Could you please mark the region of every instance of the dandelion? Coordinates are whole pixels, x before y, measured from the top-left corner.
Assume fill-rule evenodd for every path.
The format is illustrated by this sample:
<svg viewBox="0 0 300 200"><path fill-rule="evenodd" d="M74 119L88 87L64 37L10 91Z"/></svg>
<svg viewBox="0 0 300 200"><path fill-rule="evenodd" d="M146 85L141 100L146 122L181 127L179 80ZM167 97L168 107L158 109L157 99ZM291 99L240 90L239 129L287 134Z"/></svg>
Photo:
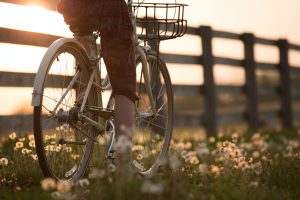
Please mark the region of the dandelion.
<svg viewBox="0 0 300 200"><path fill-rule="evenodd" d="M209 137L208 141L211 143L215 143L216 139L215 138L211 136L212 137Z"/></svg>
<svg viewBox="0 0 300 200"><path fill-rule="evenodd" d="M26 138L24 137L22 138L17 139L21 142L24 142Z"/></svg>
<svg viewBox="0 0 300 200"><path fill-rule="evenodd" d="M132 147L132 151L143 151L144 150L144 146L142 145L135 145Z"/></svg>
<svg viewBox="0 0 300 200"><path fill-rule="evenodd" d="M64 150L68 153L72 152L72 147L65 147ZM56 147L55 146L54 151L56 151Z"/></svg>
<svg viewBox="0 0 300 200"><path fill-rule="evenodd" d="M169 157L169 164L171 168L171 169L175 170L181 167L181 163L177 156L175 154L171 154Z"/></svg>
<svg viewBox="0 0 300 200"><path fill-rule="evenodd" d="M55 150L57 153L61 151L61 147L62 148L60 144L59 145L55 147Z"/></svg>
<svg viewBox="0 0 300 200"><path fill-rule="evenodd" d="M198 168L199 173L203 175L206 174L207 174L208 170L208 166L205 164L200 164Z"/></svg>
<svg viewBox="0 0 300 200"><path fill-rule="evenodd" d="M115 150L120 153L126 152L128 149L132 149L132 143L127 137L122 135L123 136L119 136L118 139L115 144Z"/></svg>
<svg viewBox="0 0 300 200"><path fill-rule="evenodd" d="M110 163L108 166L108 171L111 172L115 172L116 170L116 166L114 164Z"/></svg>
<svg viewBox="0 0 300 200"><path fill-rule="evenodd" d="M252 153L252 157L255 158L259 158L260 156L260 152L259 151L255 151Z"/></svg>
<svg viewBox="0 0 300 200"><path fill-rule="evenodd" d="M211 169L212 174L217 175L221 174L220 173L220 168L217 166L213 165L212 164Z"/></svg>
<svg viewBox="0 0 300 200"><path fill-rule="evenodd" d="M22 154L27 155L33 151L26 148L23 148L21 151Z"/></svg>
<svg viewBox="0 0 300 200"><path fill-rule="evenodd" d="M32 140L29 142L29 146L33 148L35 148L35 142L36 141Z"/></svg>
<svg viewBox="0 0 300 200"><path fill-rule="evenodd" d="M15 140L16 138L16 133L15 132L11 132L13 133L9 134L9 138L12 140Z"/></svg>
<svg viewBox="0 0 300 200"><path fill-rule="evenodd" d="M156 183L158 184L153 183L148 180L144 181L142 185L141 190L143 193L154 194L159 194L163 192L163 184L161 183Z"/></svg>
<svg viewBox="0 0 300 200"><path fill-rule="evenodd" d="M86 179L81 179L78 181L79 185L83 188L87 188L90 184L89 180L85 178Z"/></svg>
<svg viewBox="0 0 300 200"><path fill-rule="evenodd" d="M254 133L252 137L251 138L252 141L259 140L261 138L261 134L259 133Z"/></svg>
<svg viewBox="0 0 300 200"><path fill-rule="evenodd" d="M157 150L153 149L151 151L151 155L153 155L157 154Z"/></svg>
<svg viewBox="0 0 300 200"><path fill-rule="evenodd" d="M101 169L101 170L95 168L93 169L92 169L90 174L88 176L89 179L97 179L102 178L106 175L105 170Z"/></svg>
<svg viewBox="0 0 300 200"><path fill-rule="evenodd" d="M77 160L79 157L79 155L77 154L71 154L71 158L74 160Z"/></svg>
<svg viewBox="0 0 300 200"><path fill-rule="evenodd" d="M37 161L38 159L37 154L32 154L31 157L33 160Z"/></svg>
<svg viewBox="0 0 300 200"><path fill-rule="evenodd" d="M233 133L231 137L232 137L232 142L237 143L239 135L237 134L239 133Z"/></svg>
<svg viewBox="0 0 300 200"><path fill-rule="evenodd" d="M59 181L57 184L57 191L59 191L61 193L65 193L69 192L72 186L70 181Z"/></svg>
<svg viewBox="0 0 300 200"><path fill-rule="evenodd" d="M262 166L260 160L259 162L255 163L251 166L254 171L256 175L260 175L262 172Z"/></svg>
<svg viewBox="0 0 300 200"><path fill-rule="evenodd" d="M226 135L222 132L220 132L217 134L217 138L221 139L222 138Z"/></svg>
<svg viewBox="0 0 300 200"><path fill-rule="evenodd" d="M189 161L192 165L196 165L199 164L199 160L196 156L192 156L189 160Z"/></svg>
<svg viewBox="0 0 300 200"><path fill-rule="evenodd" d="M21 191L21 187L20 186L16 186L15 190L16 188L16 191Z"/></svg>
<svg viewBox="0 0 300 200"><path fill-rule="evenodd" d="M51 139L51 136L47 135L45 135L44 138L46 142Z"/></svg>
<svg viewBox="0 0 300 200"><path fill-rule="evenodd" d="M144 157L140 154L137 155L137 160L141 161L143 158Z"/></svg>
<svg viewBox="0 0 300 200"><path fill-rule="evenodd" d="M182 151L181 153L181 157L185 159L187 154L187 151Z"/></svg>
<svg viewBox="0 0 300 200"><path fill-rule="evenodd" d="M257 181L253 181L249 183L248 186L248 187L257 188L259 184L259 182Z"/></svg>
<svg viewBox="0 0 300 200"><path fill-rule="evenodd" d="M33 134L29 134L27 137L29 141L33 141L34 139L34 135Z"/></svg>
<svg viewBox="0 0 300 200"><path fill-rule="evenodd" d="M56 191L51 193L51 197L54 199L61 199L62 198L62 194L60 192Z"/></svg>
<svg viewBox="0 0 300 200"><path fill-rule="evenodd" d="M41 186L44 191L49 191L55 189L57 185L55 180L51 178L46 178L41 181Z"/></svg>
<svg viewBox="0 0 300 200"><path fill-rule="evenodd" d="M186 142L184 145L184 149L191 149L192 147L192 143L190 142Z"/></svg>
<svg viewBox="0 0 300 200"><path fill-rule="evenodd" d="M19 141L20 142L16 142L15 146L15 150L17 150L23 147L24 146L23 142Z"/></svg>
<svg viewBox="0 0 300 200"><path fill-rule="evenodd" d="M1 158L0 161L0 166L7 166L8 164L8 159L6 158Z"/></svg>
<svg viewBox="0 0 300 200"><path fill-rule="evenodd" d="M176 144L175 147L178 151L182 151L183 150L185 146L184 143L180 142Z"/></svg>
<svg viewBox="0 0 300 200"><path fill-rule="evenodd" d="M195 150L196 150L197 154L201 157L202 156L208 155L210 152L210 151L205 143L202 143L198 145Z"/></svg>

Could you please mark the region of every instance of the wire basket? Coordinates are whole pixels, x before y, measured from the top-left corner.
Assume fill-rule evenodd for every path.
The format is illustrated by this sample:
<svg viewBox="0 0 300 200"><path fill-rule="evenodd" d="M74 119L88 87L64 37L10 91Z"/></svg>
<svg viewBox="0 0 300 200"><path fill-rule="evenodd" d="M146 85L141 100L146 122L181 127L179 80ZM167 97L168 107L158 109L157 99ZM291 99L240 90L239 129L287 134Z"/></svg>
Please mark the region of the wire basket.
<svg viewBox="0 0 300 200"><path fill-rule="evenodd" d="M139 39L146 41L155 39L156 40L164 40L171 39L183 36L187 30L187 20L184 19L184 8L188 5L183 4L171 3L133 3L133 7L135 11L136 21L137 27L137 32Z"/></svg>

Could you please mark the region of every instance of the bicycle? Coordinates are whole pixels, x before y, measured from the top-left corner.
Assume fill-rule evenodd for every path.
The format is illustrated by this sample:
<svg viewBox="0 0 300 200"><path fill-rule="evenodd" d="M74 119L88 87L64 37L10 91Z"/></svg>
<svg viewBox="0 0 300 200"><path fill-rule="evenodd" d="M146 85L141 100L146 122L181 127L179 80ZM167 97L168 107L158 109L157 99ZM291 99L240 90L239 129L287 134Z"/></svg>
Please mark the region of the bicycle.
<svg viewBox="0 0 300 200"><path fill-rule="evenodd" d="M83 177L87 170L90 162L95 144L105 145L105 153L107 158L113 159L111 150L114 140L114 98L110 95L107 106L103 105L103 94L111 88L108 75L104 75L103 68L101 64L101 53L97 40L101 36L97 31L90 35L79 36L74 32L74 38L64 38L56 40L48 49L41 62L35 80L33 89L32 104L34 108L33 121L36 149L40 166L44 175L59 180L65 179L77 180ZM135 104L135 126L132 151L133 157L133 168L142 175L153 174L162 163L167 153L170 143L173 127L174 101L171 80L165 63L160 57L158 52L154 52L146 43L154 38L157 42L182 36L186 30L186 22L183 18L183 10L186 5L180 4L161 4L133 3L132 0L128 0L127 4L134 28L135 56L136 60L137 92L139 99ZM168 10L173 8L179 9L177 18L168 19ZM167 13L164 19L155 17L158 9L165 9ZM91 48L89 55L80 40L87 40ZM147 11L143 18L137 17L137 10L142 8ZM100 138L108 138L105 144L100 142ZM150 9L155 13L150 17ZM137 33L138 28L141 33Z"/></svg>

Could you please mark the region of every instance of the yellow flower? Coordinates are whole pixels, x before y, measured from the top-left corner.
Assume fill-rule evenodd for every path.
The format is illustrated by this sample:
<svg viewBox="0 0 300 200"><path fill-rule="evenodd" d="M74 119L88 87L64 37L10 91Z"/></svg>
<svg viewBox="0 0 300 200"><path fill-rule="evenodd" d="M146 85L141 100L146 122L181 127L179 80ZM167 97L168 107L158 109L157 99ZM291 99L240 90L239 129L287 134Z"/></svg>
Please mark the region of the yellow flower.
<svg viewBox="0 0 300 200"><path fill-rule="evenodd" d="M9 138L12 140L16 139L16 133L15 132L11 132L13 133L9 134Z"/></svg>
<svg viewBox="0 0 300 200"><path fill-rule="evenodd" d="M46 178L41 181L41 186L43 190L48 191L55 189L57 185L55 180L51 178Z"/></svg>
<svg viewBox="0 0 300 200"><path fill-rule="evenodd" d="M21 142L24 142L26 138L24 137L22 138L17 139Z"/></svg>
<svg viewBox="0 0 300 200"><path fill-rule="evenodd" d="M57 184L57 190L61 193L65 193L69 192L72 186L70 181L59 181Z"/></svg>
<svg viewBox="0 0 300 200"><path fill-rule="evenodd" d="M8 164L8 159L6 158L1 158L0 161L0 166L7 166Z"/></svg>

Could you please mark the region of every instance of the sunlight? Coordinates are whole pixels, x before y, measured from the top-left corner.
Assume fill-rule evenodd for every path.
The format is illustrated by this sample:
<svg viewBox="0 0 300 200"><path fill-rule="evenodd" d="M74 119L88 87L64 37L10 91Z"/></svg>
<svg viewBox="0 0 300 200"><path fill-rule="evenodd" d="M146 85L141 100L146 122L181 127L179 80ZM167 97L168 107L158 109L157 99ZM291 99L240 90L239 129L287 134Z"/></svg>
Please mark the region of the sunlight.
<svg viewBox="0 0 300 200"><path fill-rule="evenodd" d="M69 30L67 25L64 22L62 15L54 11L50 11L45 9L38 6L23 6L5 3L0 3L0 27L21 30L36 32L69 37L73 34Z"/></svg>

